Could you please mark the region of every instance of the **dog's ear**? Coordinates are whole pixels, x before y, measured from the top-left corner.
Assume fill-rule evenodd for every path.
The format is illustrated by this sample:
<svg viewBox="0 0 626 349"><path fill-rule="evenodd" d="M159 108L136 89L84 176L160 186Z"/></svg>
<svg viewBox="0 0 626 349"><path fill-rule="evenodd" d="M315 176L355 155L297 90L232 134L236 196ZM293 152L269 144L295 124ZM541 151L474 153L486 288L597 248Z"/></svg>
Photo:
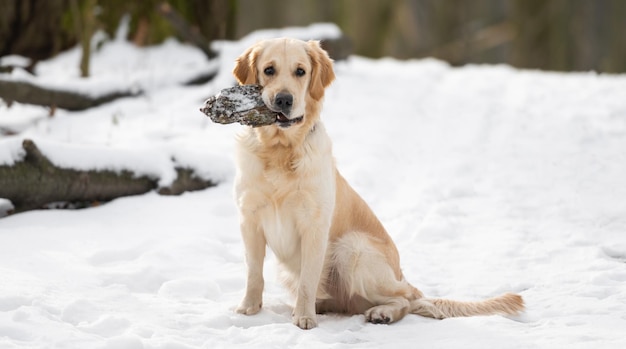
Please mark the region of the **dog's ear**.
<svg viewBox="0 0 626 349"><path fill-rule="evenodd" d="M324 89L330 85L335 78L332 61L325 50L322 49L318 41L307 41L307 49L312 65L311 79L309 85L309 93L314 100L320 100L324 95Z"/></svg>
<svg viewBox="0 0 626 349"><path fill-rule="evenodd" d="M236 64L233 70L233 74L237 80L241 85L258 83L258 79L256 65L257 58L259 54L260 49L258 45L254 45L246 50L243 54L238 57L235 62Z"/></svg>

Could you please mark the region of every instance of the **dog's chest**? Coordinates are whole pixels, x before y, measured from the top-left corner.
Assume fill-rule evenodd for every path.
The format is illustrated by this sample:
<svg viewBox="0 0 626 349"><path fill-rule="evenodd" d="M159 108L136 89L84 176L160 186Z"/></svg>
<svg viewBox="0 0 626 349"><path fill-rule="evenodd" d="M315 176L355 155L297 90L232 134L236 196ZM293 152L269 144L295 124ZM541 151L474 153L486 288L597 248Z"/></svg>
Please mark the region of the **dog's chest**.
<svg viewBox="0 0 626 349"><path fill-rule="evenodd" d="M311 134L304 146L291 153L276 151L257 152L255 147L242 147L238 157L238 177L236 183L236 191L241 213L250 221L261 227L267 243L281 262L288 264L298 264L301 251L301 237L313 229L324 230L318 226L328 225L332 214L335 193L334 164L330 148L330 143L325 133Z"/></svg>
<svg viewBox="0 0 626 349"><path fill-rule="evenodd" d="M302 213L306 210L306 203L303 199L310 190L307 184L302 183L298 178L292 178L293 174L285 174L278 170L266 170L261 180L261 186L267 189L260 204L262 208L258 212L259 222L262 226L267 243L279 260L284 261L296 259L300 254L300 235L302 231L301 226L306 218Z"/></svg>
<svg viewBox="0 0 626 349"><path fill-rule="evenodd" d="M292 260L299 260L300 252L300 237L296 228L296 223L289 211L285 211L281 207L272 205L267 207L266 211L261 220L262 225L267 244L279 260L283 263Z"/></svg>

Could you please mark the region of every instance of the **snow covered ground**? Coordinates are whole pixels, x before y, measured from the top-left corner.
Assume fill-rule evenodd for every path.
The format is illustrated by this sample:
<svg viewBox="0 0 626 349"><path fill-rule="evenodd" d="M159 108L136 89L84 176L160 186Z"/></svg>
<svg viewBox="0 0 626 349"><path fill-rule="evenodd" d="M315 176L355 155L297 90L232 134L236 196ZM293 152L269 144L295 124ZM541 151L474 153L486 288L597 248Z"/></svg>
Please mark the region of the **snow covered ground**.
<svg viewBox="0 0 626 349"><path fill-rule="evenodd" d="M454 69L436 60L403 61L356 58L336 63L337 80L327 92L323 118L333 141L338 167L379 216L398 246L405 276L429 296L474 300L512 290L524 295L528 312L512 319L499 316L434 320L411 315L391 326L367 324L362 316L321 315L318 328L306 332L290 324L291 300L275 280L275 263L268 256L264 310L251 318L233 312L244 293L245 270L236 209L231 194L233 175L233 136L242 126L213 124L197 110L206 97L235 82L229 74L234 59L249 43L266 36L295 35L305 38L335 30L327 25L305 29L258 32L240 41L216 45L222 53L220 62L205 62L199 51L171 40L156 48L139 49L117 39L108 43L94 56L94 77L85 82L78 79L78 50L72 50L40 65L41 83L67 82L67 86L96 94L108 86L137 87L145 92L141 97L127 98L83 112L60 111L51 119L44 108L16 104L9 108L0 104L0 127L22 131L18 136L0 138L0 164L8 164L23 157L19 147L22 138L33 138L45 154L61 165L82 168L128 169L160 176L164 185L173 178L173 164L183 164L221 182L216 188L167 198L154 193L121 199L91 209L33 211L0 219L0 348L7 348L326 348L626 348L626 77L579 73L563 74L516 70L506 66L470 66ZM217 64L221 70L216 80L203 86L181 87L178 83Z"/></svg>

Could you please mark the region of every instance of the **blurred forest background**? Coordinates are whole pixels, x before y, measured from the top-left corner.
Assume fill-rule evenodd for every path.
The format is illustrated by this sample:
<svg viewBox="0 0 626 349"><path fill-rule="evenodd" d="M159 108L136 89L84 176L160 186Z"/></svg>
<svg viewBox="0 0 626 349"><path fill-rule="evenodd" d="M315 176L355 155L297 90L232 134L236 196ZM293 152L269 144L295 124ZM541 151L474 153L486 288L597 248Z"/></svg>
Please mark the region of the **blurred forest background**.
<svg viewBox="0 0 626 349"><path fill-rule="evenodd" d="M26 56L36 62L82 42L85 47L94 31L100 29L113 35L125 13L131 17L131 29L128 39L139 45L157 44L169 36L175 36L198 45L211 57L208 41L219 39L237 39L256 29L302 26L317 22L335 22L350 40L352 53L370 57L392 56L400 59L434 57L459 65L470 63L506 63L517 67L564 71L594 71L612 73L626 73L626 0L337 0L167 0L1 0L0 5L0 57L11 54Z"/></svg>

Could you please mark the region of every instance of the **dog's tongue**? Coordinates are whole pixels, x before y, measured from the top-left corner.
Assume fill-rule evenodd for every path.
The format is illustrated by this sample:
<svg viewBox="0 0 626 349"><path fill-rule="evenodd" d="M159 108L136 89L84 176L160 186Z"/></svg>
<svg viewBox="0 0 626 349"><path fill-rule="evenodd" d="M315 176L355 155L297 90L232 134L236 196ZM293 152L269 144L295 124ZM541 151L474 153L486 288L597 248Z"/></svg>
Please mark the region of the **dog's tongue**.
<svg viewBox="0 0 626 349"><path fill-rule="evenodd" d="M282 113L278 113L276 119L280 122L288 122L291 120L289 119L284 115Z"/></svg>

